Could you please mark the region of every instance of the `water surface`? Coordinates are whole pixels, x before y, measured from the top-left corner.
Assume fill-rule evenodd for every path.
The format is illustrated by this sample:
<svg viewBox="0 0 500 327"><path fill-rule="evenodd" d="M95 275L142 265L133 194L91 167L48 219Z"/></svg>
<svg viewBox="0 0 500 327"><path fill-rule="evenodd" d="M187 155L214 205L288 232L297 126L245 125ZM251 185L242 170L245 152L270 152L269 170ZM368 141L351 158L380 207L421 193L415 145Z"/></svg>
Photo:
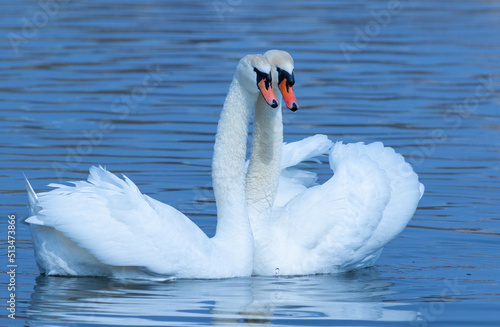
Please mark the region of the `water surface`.
<svg viewBox="0 0 500 327"><path fill-rule="evenodd" d="M0 24L0 110L1 240L7 239L7 214L17 216L16 235L16 321L2 316L1 326L166 325L175 326L257 324L320 326L497 326L500 321L499 305L500 135L500 74L500 1L190 1L61 1L54 7L44 9L38 1L19 0L2 4ZM29 229L18 221L27 215L23 173L28 176L37 191L48 190L47 183L86 178L90 165L102 164L115 173L126 173L146 194L177 207L194 220L210 237L215 233L215 208L211 186L210 168L218 116L238 59L248 53L262 53L275 47L289 51L296 58L296 93L301 109L295 113L284 111L285 141L294 141L318 133L346 142L382 142L406 156L427 188L410 226L386 247L374 268L342 275L232 279L211 281L180 281L140 283L96 278L59 278L39 276L32 252ZM1 307L4 316L8 291L7 242L2 242ZM324 180L331 173L326 165L309 164Z"/></svg>

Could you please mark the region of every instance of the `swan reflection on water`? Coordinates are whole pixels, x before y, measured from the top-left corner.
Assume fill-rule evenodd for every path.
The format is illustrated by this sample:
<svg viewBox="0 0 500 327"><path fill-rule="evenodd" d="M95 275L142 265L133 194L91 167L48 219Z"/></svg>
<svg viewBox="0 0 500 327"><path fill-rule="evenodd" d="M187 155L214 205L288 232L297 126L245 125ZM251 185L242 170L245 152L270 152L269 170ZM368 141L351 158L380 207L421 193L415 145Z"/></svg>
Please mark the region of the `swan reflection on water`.
<svg viewBox="0 0 500 327"><path fill-rule="evenodd" d="M113 325L118 326L137 325L150 326L161 325L190 326L199 324L232 325L237 324L258 325L262 324L287 325L294 319L312 325L323 325L336 320L402 322L408 323L417 320L417 311L407 310L409 304L398 302L385 302L387 297L399 293L391 289L394 283L380 279L376 270L370 267L361 271L336 275L325 275L286 277L260 277L214 280L179 280L159 282L109 279L110 278L64 278L41 276L37 278L36 283L27 314L33 321L48 323Z"/></svg>

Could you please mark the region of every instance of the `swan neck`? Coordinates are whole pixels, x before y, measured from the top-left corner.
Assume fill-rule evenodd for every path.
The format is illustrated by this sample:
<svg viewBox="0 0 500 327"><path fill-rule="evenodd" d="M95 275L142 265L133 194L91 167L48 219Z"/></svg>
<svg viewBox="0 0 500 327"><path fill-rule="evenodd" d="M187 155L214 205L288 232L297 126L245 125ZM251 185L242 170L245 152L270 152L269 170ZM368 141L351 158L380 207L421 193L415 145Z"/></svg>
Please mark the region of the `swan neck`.
<svg viewBox="0 0 500 327"><path fill-rule="evenodd" d="M249 217L253 228L256 228L257 222L268 218L272 209L278 188L283 138L283 130L281 104L276 108L271 108L262 97L258 98L255 112L254 127L252 148L248 172L246 182L246 200L249 212ZM277 88L274 89L278 99L281 99L281 94L279 94Z"/></svg>
<svg viewBox="0 0 500 327"><path fill-rule="evenodd" d="M252 243L252 235L245 202L245 162L249 120L255 104L257 94L251 94L242 87L236 77L231 85L222 110L217 130L212 167L213 186L217 208L217 220L218 220L215 238L223 242L232 241L231 245L236 251L239 243L243 248Z"/></svg>

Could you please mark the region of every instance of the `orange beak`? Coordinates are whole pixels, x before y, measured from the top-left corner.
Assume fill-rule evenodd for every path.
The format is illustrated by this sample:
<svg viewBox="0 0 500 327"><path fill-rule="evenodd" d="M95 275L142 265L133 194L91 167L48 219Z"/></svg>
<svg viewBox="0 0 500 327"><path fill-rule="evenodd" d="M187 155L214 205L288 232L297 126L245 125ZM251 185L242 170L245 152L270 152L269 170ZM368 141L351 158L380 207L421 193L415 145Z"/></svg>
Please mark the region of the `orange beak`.
<svg viewBox="0 0 500 327"><path fill-rule="evenodd" d="M272 88L271 82L269 80L265 79L261 79L257 84L258 87L262 95L266 101L271 107L276 108L278 105L278 100Z"/></svg>
<svg viewBox="0 0 500 327"><path fill-rule="evenodd" d="M294 93L293 88L288 82L286 78L284 78L279 85L279 88L281 92L284 99L286 105L290 110L295 111L298 109L297 101Z"/></svg>

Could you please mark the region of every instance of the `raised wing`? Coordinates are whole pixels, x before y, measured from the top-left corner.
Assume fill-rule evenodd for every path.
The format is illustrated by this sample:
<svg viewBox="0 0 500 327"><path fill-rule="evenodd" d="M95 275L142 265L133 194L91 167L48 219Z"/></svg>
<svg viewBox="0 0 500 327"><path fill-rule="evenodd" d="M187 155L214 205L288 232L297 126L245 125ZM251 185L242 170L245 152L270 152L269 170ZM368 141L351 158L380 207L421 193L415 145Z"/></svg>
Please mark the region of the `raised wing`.
<svg viewBox="0 0 500 327"><path fill-rule="evenodd" d="M330 154L330 163L334 174L332 178L323 184L309 188L289 201L284 209L276 211L280 217L275 219L291 226L288 237L293 240L305 255L302 261L304 273L315 272L331 272L334 266L340 267L355 257L354 255L370 237L382 219L384 210L390 198L390 190L388 178L384 171L379 168L378 164L365 155L361 155L354 149L350 149L338 156Z"/></svg>
<svg viewBox="0 0 500 327"><path fill-rule="evenodd" d="M296 196L315 184L317 179L317 174L313 172L299 169L292 167L304 161L317 160L318 156L326 154L333 144L325 135L318 134L299 141L290 143L284 143L283 148L281 166L282 170L280 176L278 189L274 205L278 207L283 206Z"/></svg>
<svg viewBox="0 0 500 327"><path fill-rule="evenodd" d="M52 227L97 258L102 263L115 266L138 266L159 274L168 274L190 268L181 266L185 262L198 262L207 258L201 253L207 253L211 246L208 237L195 224L179 211L148 196L141 194L136 185L125 176L121 179L101 167L91 167L88 181L73 182L74 186L51 184L55 189L49 192L43 193L34 198L31 207L36 207L35 214L27 219L27 223Z"/></svg>
<svg viewBox="0 0 500 327"><path fill-rule="evenodd" d="M344 144L337 142L330 151L330 165L334 175L322 185L315 185L316 174L294 168L287 168L282 171L279 192L270 223L271 234L275 236L270 244L264 245L269 249L282 245L287 248L278 250L274 253L288 253L289 258L277 257L272 261L285 267L290 267L291 272L302 274L341 271L368 266L374 263L381 251L382 247L403 230L412 216L423 193L423 185L418 182L418 177L400 154L378 142L366 145L362 143ZM301 158L312 159L309 155L302 155L308 151L300 151L300 144L296 144L284 159L291 158L295 150L300 153L283 165L294 164Z"/></svg>

